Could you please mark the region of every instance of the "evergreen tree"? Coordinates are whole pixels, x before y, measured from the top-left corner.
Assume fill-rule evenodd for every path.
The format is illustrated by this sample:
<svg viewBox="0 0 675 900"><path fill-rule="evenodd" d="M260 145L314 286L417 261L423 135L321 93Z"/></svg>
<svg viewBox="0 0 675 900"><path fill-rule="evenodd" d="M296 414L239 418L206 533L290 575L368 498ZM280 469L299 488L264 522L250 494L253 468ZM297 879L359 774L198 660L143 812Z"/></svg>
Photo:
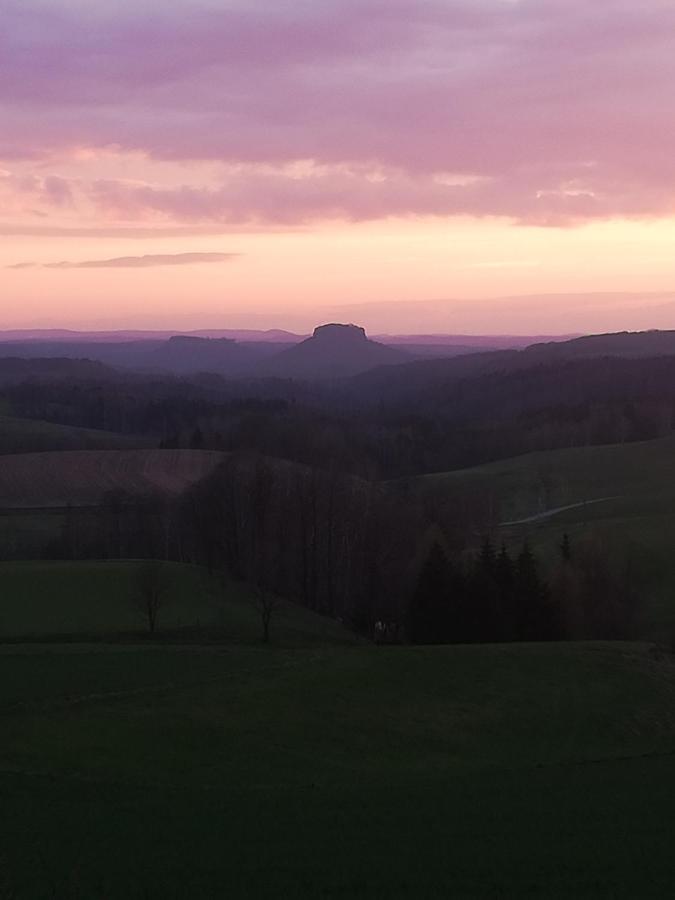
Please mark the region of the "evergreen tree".
<svg viewBox="0 0 675 900"><path fill-rule="evenodd" d="M474 563L470 585L470 609L468 617L468 639L475 642L497 641L501 639L501 623L500 592L497 580L497 556L490 538L486 536Z"/></svg>
<svg viewBox="0 0 675 900"><path fill-rule="evenodd" d="M515 623L517 640L533 640L537 638L539 630L539 624L538 620L541 601L541 587L537 570L536 560L526 541L517 559L514 588L515 598Z"/></svg>
<svg viewBox="0 0 675 900"><path fill-rule="evenodd" d="M549 589L545 582L540 578L536 559L526 541L517 561L514 591L516 615L516 634L518 640L550 640L559 637L561 632L561 622L551 601Z"/></svg>
<svg viewBox="0 0 675 900"><path fill-rule="evenodd" d="M499 591L499 608L500 620L498 624L498 639L504 641L513 640L516 632L515 623L515 605L514 592L516 569L505 545L503 543L495 564L495 578Z"/></svg>
<svg viewBox="0 0 675 900"><path fill-rule="evenodd" d="M485 575L491 578L495 577L497 565L497 557L494 546L489 536L486 536L483 540L477 563L478 569Z"/></svg>
<svg viewBox="0 0 675 900"><path fill-rule="evenodd" d="M454 643L463 643L471 640L472 606L468 583L464 571L457 565L450 565L449 590L449 610L448 641Z"/></svg>
<svg viewBox="0 0 675 900"><path fill-rule="evenodd" d="M410 603L407 620L407 633L411 643L425 644L445 643L449 638L450 614L449 597L450 569L446 556L440 544L435 542L432 546L426 561L421 569L416 588Z"/></svg>
<svg viewBox="0 0 675 900"><path fill-rule="evenodd" d="M560 550L563 561L567 563L571 561L572 557L571 545L569 536L566 532L563 536L561 545Z"/></svg>

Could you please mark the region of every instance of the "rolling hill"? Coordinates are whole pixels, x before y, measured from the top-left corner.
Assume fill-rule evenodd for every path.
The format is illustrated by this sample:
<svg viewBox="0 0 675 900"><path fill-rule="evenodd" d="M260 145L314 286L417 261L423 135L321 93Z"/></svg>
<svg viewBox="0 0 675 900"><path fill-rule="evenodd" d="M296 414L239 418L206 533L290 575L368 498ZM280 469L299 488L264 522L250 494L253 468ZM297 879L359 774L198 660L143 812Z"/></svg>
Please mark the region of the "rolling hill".
<svg viewBox="0 0 675 900"><path fill-rule="evenodd" d="M28 380L77 379L88 380L111 380L117 377L115 371L101 362L85 358L67 358L64 354L42 357L39 350L34 347L23 354L8 346L5 353L0 352L0 386ZM28 349L32 345L25 345Z"/></svg>
<svg viewBox="0 0 675 900"><path fill-rule="evenodd" d="M223 459L222 453L195 450L75 450L70 451L22 454L0 457L0 509L19 509L98 505L108 491L121 491L138 495L153 493L178 494L211 472Z"/></svg>
<svg viewBox="0 0 675 900"><path fill-rule="evenodd" d="M111 450L137 447L143 444L142 439L110 432L62 425L36 420L0 416L0 454L29 453L47 451L80 450Z"/></svg>
<svg viewBox="0 0 675 900"><path fill-rule="evenodd" d="M528 369L541 372L546 366L560 373L562 364L588 364L585 370L581 365L577 371L593 371L593 362L603 358L644 362L644 366L636 365L634 370L641 373L652 359L675 356L675 331L647 331L583 336L569 340L533 344L519 349L496 349L445 358L401 361L394 367L378 368L355 374L351 382L355 396L360 396L364 403L387 403L392 406L413 407L421 403L424 407L442 406L447 395L468 380L495 377L500 380L510 376L514 380L525 378Z"/></svg>
<svg viewBox="0 0 675 900"><path fill-rule="evenodd" d="M422 477L418 482L450 495L455 487L470 487L473 493L488 495L496 523L525 519L540 515L549 510L574 504L590 504L607 497L612 509L629 508L636 512L669 509L675 498L675 435L650 441L608 445L577 447L532 453L476 467ZM608 507L601 507L596 514L604 515ZM584 515L594 515L587 506Z"/></svg>
<svg viewBox="0 0 675 900"><path fill-rule="evenodd" d="M481 533L491 530L496 540L519 546L525 538L541 553L545 561L557 560L563 534L567 533L573 542L596 540L617 562L629 562L644 602L640 633L648 637L668 642L675 633L675 459L675 436L655 440L615 445L580 447L533 453L477 467L413 479L414 488L432 496L455 516L470 503L480 510L484 523Z"/></svg>

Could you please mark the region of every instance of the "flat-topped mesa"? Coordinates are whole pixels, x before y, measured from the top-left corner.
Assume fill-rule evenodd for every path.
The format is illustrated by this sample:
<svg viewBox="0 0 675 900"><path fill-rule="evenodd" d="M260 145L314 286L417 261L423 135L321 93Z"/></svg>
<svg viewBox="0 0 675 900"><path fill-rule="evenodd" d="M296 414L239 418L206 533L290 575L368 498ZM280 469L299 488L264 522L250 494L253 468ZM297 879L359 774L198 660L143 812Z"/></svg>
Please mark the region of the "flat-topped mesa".
<svg viewBox="0 0 675 900"><path fill-rule="evenodd" d="M412 358L403 351L369 340L363 327L352 324L329 323L316 327L311 337L283 351L268 362L267 373L278 377L295 378L344 378L379 366L405 362Z"/></svg>
<svg viewBox="0 0 675 900"><path fill-rule="evenodd" d="M356 341L360 342L368 340L364 327L351 324L330 323L315 327L313 334L313 338L335 342L352 342Z"/></svg>

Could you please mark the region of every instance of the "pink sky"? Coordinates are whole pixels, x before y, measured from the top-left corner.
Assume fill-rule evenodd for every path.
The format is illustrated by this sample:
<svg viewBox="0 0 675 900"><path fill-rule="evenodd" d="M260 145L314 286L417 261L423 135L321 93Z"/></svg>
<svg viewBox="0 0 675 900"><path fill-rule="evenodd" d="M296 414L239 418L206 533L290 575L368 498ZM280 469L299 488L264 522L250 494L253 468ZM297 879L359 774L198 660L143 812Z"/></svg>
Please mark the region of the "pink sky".
<svg viewBox="0 0 675 900"><path fill-rule="evenodd" d="M49 325L185 327L270 324L304 328L329 316L355 317L376 330L561 331L675 326L675 129L671 105L675 80L675 7L670 0L294 0L117 0L3 0L0 12L0 327ZM531 299L487 304L483 298L515 296Z"/></svg>

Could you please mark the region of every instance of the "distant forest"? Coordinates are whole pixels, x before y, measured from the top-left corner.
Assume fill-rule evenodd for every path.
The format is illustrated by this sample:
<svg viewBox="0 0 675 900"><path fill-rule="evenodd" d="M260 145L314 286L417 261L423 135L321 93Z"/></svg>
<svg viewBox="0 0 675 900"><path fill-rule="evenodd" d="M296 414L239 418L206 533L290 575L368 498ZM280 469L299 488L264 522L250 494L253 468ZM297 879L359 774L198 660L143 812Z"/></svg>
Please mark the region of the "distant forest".
<svg viewBox="0 0 675 900"><path fill-rule="evenodd" d="M503 546L493 537L489 496L469 490L449 503L420 488L415 476L448 471L537 450L644 440L673 433L675 418L675 356L581 354L577 340L528 351L504 351L386 366L336 379L230 378L214 374L171 375L123 370L84 360L0 359L0 414L15 420L31 420L133 437L138 447L222 451L222 464L178 498L111 490L98 507L60 509L61 531L44 539L39 553L52 558L147 557L191 562L254 585L260 597L282 596L345 622L362 634L381 641L439 642L629 636L639 601L629 577L591 546L566 544L545 572L529 546ZM15 557L29 552L18 538L0 552ZM18 432L12 452L29 451Z"/></svg>
<svg viewBox="0 0 675 900"><path fill-rule="evenodd" d="M449 360L445 371L439 365L413 364L393 368L385 381L380 371L334 382L299 382L288 379L232 380L217 376L145 376L102 369L93 376L86 365L82 376L73 365L67 377L9 376L11 360L0 360L0 410L7 415L144 437L153 446L252 452L381 480L463 468L536 450L644 440L672 433L675 421L675 356L648 359L608 357L563 361L512 370L500 367L475 374L464 374L458 360ZM480 354L485 365L497 354Z"/></svg>

